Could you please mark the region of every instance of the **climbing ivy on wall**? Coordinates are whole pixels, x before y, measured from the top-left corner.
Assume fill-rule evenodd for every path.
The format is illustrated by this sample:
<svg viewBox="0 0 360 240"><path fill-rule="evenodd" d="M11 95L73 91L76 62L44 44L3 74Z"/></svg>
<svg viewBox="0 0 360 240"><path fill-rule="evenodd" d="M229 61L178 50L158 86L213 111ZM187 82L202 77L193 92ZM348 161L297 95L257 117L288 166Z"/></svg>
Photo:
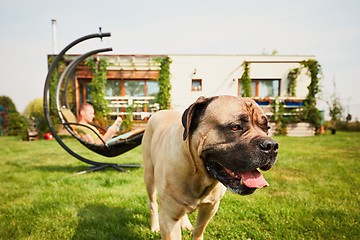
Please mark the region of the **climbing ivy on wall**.
<svg viewBox="0 0 360 240"><path fill-rule="evenodd" d="M95 112L97 120L102 123L105 117L109 111L105 97L106 84L107 80L107 61L103 58L88 58L84 64L89 67L93 75L91 83L89 83L90 91L90 97L91 103L94 107Z"/></svg>
<svg viewBox="0 0 360 240"><path fill-rule="evenodd" d="M287 94L290 97L296 97L296 89L297 83L296 85L296 80L301 71L301 68L294 68L289 71L287 78L288 79Z"/></svg>
<svg viewBox="0 0 360 240"><path fill-rule="evenodd" d="M315 60L313 59L309 59L309 60L301 62L301 65L306 68L307 68L311 78L311 81L307 88L308 88L308 93L305 100L304 101L304 108L303 115L304 121L310 122L311 123L315 125L315 127L319 127L320 125L321 118L318 110L316 107L316 95L320 92L319 81L320 81L322 72L320 64Z"/></svg>
<svg viewBox="0 0 360 240"><path fill-rule="evenodd" d="M240 79L241 91L241 96L244 97L250 97L252 96L251 83L250 72L249 63L245 61L244 61L242 65L244 69L244 71Z"/></svg>
<svg viewBox="0 0 360 240"><path fill-rule="evenodd" d="M49 102L50 116L52 116L53 126L54 124L55 129L57 129L60 122L59 118L58 117L57 118L58 114L56 103L56 91L60 76L62 72L65 68L66 66L64 58L60 59L56 67L52 73L50 81L49 92ZM48 57L48 66L50 66L54 60L56 56L52 55Z"/></svg>
<svg viewBox="0 0 360 240"><path fill-rule="evenodd" d="M164 57L156 60L160 62L160 67L159 78L157 79L159 87L159 93L158 93L156 101L160 104L160 109L170 109L171 92L170 94L170 92L172 88L170 81L170 69L171 59L168 57Z"/></svg>

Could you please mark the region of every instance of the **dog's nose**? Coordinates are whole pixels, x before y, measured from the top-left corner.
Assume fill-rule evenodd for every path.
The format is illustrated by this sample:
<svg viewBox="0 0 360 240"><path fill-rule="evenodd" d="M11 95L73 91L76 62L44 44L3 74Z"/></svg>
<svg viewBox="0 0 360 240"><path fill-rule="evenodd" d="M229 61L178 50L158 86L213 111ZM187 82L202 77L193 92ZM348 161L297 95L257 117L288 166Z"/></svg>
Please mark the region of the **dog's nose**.
<svg viewBox="0 0 360 240"><path fill-rule="evenodd" d="M265 140L259 144L261 150L265 152L272 152L276 153L278 150L278 143L272 139L267 139Z"/></svg>

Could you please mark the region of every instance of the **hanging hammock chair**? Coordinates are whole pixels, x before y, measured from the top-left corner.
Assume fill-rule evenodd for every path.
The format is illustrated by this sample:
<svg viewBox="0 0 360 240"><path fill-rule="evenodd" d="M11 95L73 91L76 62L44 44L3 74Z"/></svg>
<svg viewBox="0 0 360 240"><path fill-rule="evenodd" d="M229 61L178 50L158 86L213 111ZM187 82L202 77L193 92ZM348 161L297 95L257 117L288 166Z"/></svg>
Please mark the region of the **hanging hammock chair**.
<svg viewBox="0 0 360 240"><path fill-rule="evenodd" d="M112 48L104 48L88 52L80 56L71 62L63 71L58 81L55 95L56 109L60 122L67 131L84 146L90 150L105 157L114 157L122 154L140 145L144 133L144 129L138 129L118 136L105 142L99 134L93 128L83 124L78 123L76 116L72 113L68 99L68 89L69 81L74 78L77 65L84 61L87 58L98 53L103 52L112 51ZM68 50L79 43L89 39L96 38L111 37L110 33L102 33L101 28L99 33L85 36L74 41L64 48L54 59L49 68L45 83L43 99L44 112L48 125L53 136L60 145L63 148L70 154L81 161L82 161L93 166L88 172L110 167L114 168L120 171L124 171L124 168L136 168L141 166L137 164L122 164L99 162L83 157L71 149L62 139L55 130L51 115L51 106L55 105L50 103L55 99L51 94L53 94L50 90L50 84L53 73ZM92 132L102 140L102 144L93 144L88 142L81 137L76 130L78 127L85 128Z"/></svg>
<svg viewBox="0 0 360 240"><path fill-rule="evenodd" d="M71 111L65 107L62 107L60 110L62 117L66 120L62 124L71 135L75 138L82 144L92 151L106 157L114 157L122 154L128 151L141 144L142 137L145 129L139 129L120 135L109 140L105 142L99 134L98 132L94 131L94 129L86 125L77 123L75 115ZM76 130L77 126L88 129L88 131L92 131L103 143L97 144L90 143L85 140L78 134ZM99 127L94 125L92 126Z"/></svg>

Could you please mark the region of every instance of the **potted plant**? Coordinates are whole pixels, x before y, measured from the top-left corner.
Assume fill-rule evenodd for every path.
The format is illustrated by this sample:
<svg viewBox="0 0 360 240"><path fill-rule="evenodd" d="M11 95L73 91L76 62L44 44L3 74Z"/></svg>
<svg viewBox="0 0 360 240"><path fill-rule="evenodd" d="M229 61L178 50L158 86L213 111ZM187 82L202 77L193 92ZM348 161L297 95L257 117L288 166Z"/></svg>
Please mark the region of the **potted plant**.
<svg viewBox="0 0 360 240"><path fill-rule="evenodd" d="M266 106L270 104L271 104L272 100L269 96L265 96L267 97L261 98L257 97L253 98L256 103L261 106Z"/></svg>

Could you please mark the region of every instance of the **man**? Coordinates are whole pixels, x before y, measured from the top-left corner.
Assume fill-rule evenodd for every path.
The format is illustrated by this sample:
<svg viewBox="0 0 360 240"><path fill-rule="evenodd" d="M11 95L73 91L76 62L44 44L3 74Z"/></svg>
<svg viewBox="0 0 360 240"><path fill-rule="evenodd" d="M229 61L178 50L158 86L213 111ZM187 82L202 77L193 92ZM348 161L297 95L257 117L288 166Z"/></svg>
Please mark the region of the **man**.
<svg viewBox="0 0 360 240"><path fill-rule="evenodd" d="M78 132L81 137L90 143L95 144L102 144L112 138L119 130L120 124L121 126L122 121L121 117L118 117L114 124L109 127L104 135L101 135L99 131L93 126L91 124L93 121L95 115L94 114L94 109L92 105L88 103L83 103L80 107L78 122L79 124L86 125L84 126L80 125L76 127L76 131Z"/></svg>

